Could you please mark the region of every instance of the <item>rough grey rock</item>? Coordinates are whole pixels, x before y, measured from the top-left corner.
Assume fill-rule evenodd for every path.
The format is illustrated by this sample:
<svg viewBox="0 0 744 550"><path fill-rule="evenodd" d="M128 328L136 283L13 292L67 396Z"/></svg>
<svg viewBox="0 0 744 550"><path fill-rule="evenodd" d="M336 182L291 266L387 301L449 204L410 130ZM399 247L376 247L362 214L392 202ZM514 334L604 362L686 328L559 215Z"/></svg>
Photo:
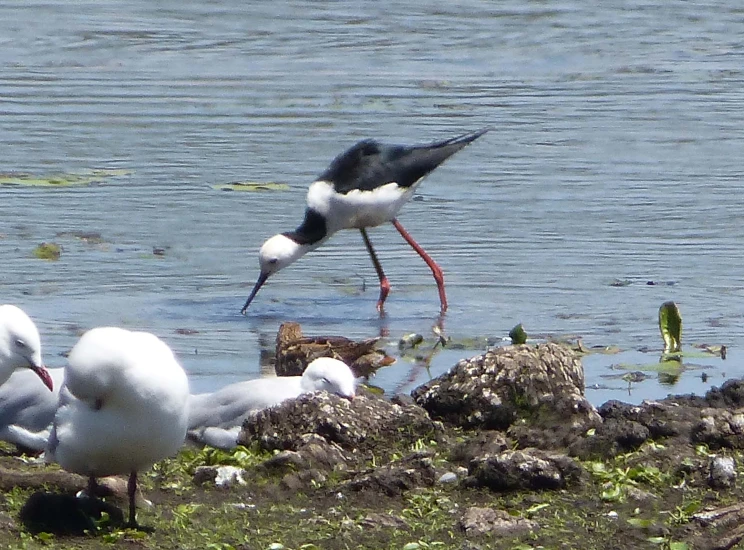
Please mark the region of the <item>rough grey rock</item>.
<svg viewBox="0 0 744 550"><path fill-rule="evenodd" d="M475 458L481 456L498 454L508 449L514 448L514 444L503 433L498 431L491 430L489 431L483 431L471 432L469 437L462 442L454 446L450 453L450 461L457 462L467 465Z"/></svg>
<svg viewBox="0 0 744 550"><path fill-rule="evenodd" d="M316 434L304 434L300 439L298 451L286 450L280 451L262 463L262 467L271 470L292 470L314 468L328 471L335 470L345 470L349 459L340 447L333 443L329 443L323 438Z"/></svg>
<svg viewBox="0 0 744 550"><path fill-rule="evenodd" d="M703 443L714 449L723 448L744 449L744 409L729 410L725 409L708 408L701 411L701 420L692 428L692 442L697 443Z"/></svg>
<svg viewBox="0 0 744 550"><path fill-rule="evenodd" d="M351 480L340 485L341 490L347 489L355 491L370 490L377 492L382 492L389 496L396 496L416 487L430 487L434 485L436 478L436 472L431 459L432 452L423 451L413 453L401 459L371 470L358 476Z"/></svg>
<svg viewBox="0 0 744 550"><path fill-rule="evenodd" d="M262 467L268 470L290 470L303 468L307 466L307 461L299 451L284 450L277 453L268 459L261 463Z"/></svg>
<svg viewBox="0 0 744 550"><path fill-rule="evenodd" d="M713 388L706 393L705 400L708 406L719 408L727 408L732 409L744 407L744 380L738 379L732 379L725 382L719 387Z"/></svg>
<svg viewBox="0 0 744 550"><path fill-rule="evenodd" d="M716 456L710 459L709 468L708 484L715 489L722 489L730 487L734 485L737 475L735 458L729 457Z"/></svg>
<svg viewBox="0 0 744 550"><path fill-rule="evenodd" d="M458 426L505 430L518 418L545 421L580 429L602 422L596 410L584 397L584 373L580 360L570 348L552 343L533 345L506 346L490 350L486 354L459 361L451 371L414 390L412 394L416 402L427 410L433 417Z"/></svg>
<svg viewBox="0 0 744 550"><path fill-rule="evenodd" d="M265 450L300 450L307 440L306 434L318 434L325 442L335 444L339 449L350 451L367 448L382 448L405 444L412 444L421 438L434 437L441 428L427 415L426 411L415 405L404 406L395 404L375 396L359 396L351 401L327 393L304 394L297 399L288 401L276 407L264 410L245 421L238 439L238 444L247 445L257 443Z"/></svg>
<svg viewBox="0 0 744 550"><path fill-rule="evenodd" d="M506 511L500 510L495 510L490 508L472 507L465 511L458 524L459 528L468 535L477 535L488 534L505 537L508 536L515 536L537 530L539 526L536 522L527 519L510 516Z"/></svg>
<svg viewBox="0 0 744 550"><path fill-rule="evenodd" d="M731 505L702 511L693 515L693 521L701 527L701 533L694 542L694 548L700 548L720 550L727 550L735 548L744 540L744 503L737 502Z"/></svg>
<svg viewBox="0 0 744 550"><path fill-rule="evenodd" d="M468 485L475 486L484 486L497 491L505 491L523 489L561 489L572 483L580 481L584 474L584 470L577 461L565 455L533 449L509 450L496 455L486 455L472 460L469 469Z"/></svg>
<svg viewBox="0 0 744 550"><path fill-rule="evenodd" d="M599 412L605 421L586 437L577 438L568 444L569 454L584 459L596 457L608 458L637 449L646 441L672 439L682 444L687 444L690 440L693 426L699 423L701 407L706 402L701 398L695 398L691 401L688 397L678 397L656 402L644 402L640 405L631 405L617 401L609 401L599 408Z"/></svg>
<svg viewBox="0 0 744 550"><path fill-rule="evenodd" d="M612 418L605 421L601 426L597 427L593 435L589 435L579 440L575 444L570 446L571 454L585 458L593 456L611 457L637 449L650 438L650 432L647 427L638 422L630 420L620 420Z"/></svg>
<svg viewBox="0 0 744 550"><path fill-rule="evenodd" d="M323 472L315 468L310 468L286 474L281 480L280 485L286 489L295 492L305 490L313 484L322 484L326 482L327 478Z"/></svg>
<svg viewBox="0 0 744 550"><path fill-rule="evenodd" d="M647 502L655 500L658 498L655 494L633 486L627 486L625 489L626 494L629 499L638 502Z"/></svg>

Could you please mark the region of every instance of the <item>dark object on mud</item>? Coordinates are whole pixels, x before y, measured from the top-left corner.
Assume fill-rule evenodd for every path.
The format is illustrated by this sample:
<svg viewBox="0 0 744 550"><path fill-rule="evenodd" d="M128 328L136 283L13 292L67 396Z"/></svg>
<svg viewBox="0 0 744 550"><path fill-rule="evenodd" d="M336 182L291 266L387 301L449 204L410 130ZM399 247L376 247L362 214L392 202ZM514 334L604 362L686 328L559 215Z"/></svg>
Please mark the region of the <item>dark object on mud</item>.
<svg viewBox="0 0 744 550"><path fill-rule="evenodd" d="M20 511L20 521L27 530L34 534L44 532L60 535L80 535L96 531L98 522L102 519L104 512L108 517L107 524L114 527L120 527L124 525L124 519L123 512L117 507L99 500L85 497L79 498L73 495L42 492L37 492L32 494Z"/></svg>
<svg viewBox="0 0 744 550"><path fill-rule="evenodd" d="M276 340L276 356L275 371L278 376L298 376L302 374L309 363L320 357L331 357L342 361L349 365L355 376L367 378L381 367L389 365L395 362L394 358L388 355L382 350L376 349L379 338L356 341L340 336L319 336L313 337L303 336L300 324L295 322L285 322L280 326Z"/></svg>

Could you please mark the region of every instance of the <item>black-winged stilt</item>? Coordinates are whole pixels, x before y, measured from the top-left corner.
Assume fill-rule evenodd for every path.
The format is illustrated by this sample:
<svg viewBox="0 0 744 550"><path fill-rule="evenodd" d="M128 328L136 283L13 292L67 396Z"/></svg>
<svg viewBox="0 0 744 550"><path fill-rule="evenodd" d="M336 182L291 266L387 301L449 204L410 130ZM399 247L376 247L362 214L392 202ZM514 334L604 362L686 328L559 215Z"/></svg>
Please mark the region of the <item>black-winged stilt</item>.
<svg viewBox="0 0 744 550"><path fill-rule="evenodd" d="M244 314L259 290L270 276L321 245L334 233L343 229L359 229L380 281L380 293L376 308L381 312L391 287L365 229L391 222L408 243L430 267L438 287L442 313L447 310L447 304L442 270L395 218L403 205L411 198L422 179L451 156L487 132L487 128L431 144L412 146L388 145L370 139L361 141L334 159L326 171L308 188L306 217L296 230L273 236L264 243L259 252L260 275L241 312Z"/></svg>

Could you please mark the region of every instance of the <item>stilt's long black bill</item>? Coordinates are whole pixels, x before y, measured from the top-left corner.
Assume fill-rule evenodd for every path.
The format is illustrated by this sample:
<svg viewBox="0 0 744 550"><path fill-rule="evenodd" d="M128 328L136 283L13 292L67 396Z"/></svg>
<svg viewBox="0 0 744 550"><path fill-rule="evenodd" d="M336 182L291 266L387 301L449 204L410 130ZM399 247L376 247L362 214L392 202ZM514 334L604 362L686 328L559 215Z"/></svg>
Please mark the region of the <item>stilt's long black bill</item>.
<svg viewBox="0 0 744 550"><path fill-rule="evenodd" d="M241 310L241 314L245 315L247 309L254 298L260 289L267 280L269 275L265 273L261 273L254 287L244 305Z"/></svg>

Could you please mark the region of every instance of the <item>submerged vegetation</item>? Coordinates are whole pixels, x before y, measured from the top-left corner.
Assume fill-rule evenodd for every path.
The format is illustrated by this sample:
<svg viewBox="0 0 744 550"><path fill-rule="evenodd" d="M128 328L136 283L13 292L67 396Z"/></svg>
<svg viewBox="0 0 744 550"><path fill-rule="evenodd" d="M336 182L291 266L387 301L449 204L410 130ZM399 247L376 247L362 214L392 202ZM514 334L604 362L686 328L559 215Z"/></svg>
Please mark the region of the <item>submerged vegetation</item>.
<svg viewBox="0 0 744 550"><path fill-rule="evenodd" d="M253 192L272 191L284 191L289 189L289 185L285 183L269 182L260 182L246 181L244 182L236 182L221 184L216 184L212 186L213 189L224 191Z"/></svg>
<svg viewBox="0 0 744 550"><path fill-rule="evenodd" d="M78 186L83 186L106 183L112 178L130 175L132 171L120 169L94 169L72 173L62 173L46 175L38 175L26 173L0 173L0 185L22 187L31 187L54 188Z"/></svg>

